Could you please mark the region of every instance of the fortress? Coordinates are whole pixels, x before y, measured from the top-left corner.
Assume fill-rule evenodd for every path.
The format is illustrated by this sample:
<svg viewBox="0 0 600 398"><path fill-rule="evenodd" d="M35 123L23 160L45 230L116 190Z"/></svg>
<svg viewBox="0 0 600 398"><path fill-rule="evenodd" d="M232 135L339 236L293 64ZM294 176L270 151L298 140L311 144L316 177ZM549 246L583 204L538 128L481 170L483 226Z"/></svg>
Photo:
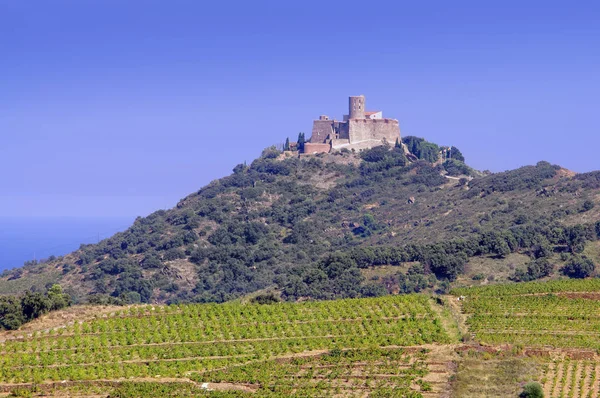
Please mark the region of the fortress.
<svg viewBox="0 0 600 398"><path fill-rule="evenodd" d="M322 115L313 122L312 134L310 139L304 144L304 153L309 154L328 152L345 148L358 150L371 148L387 142L393 145L400 137L399 120L383 118L382 111L366 111L365 104L365 96L349 96L349 114L343 116L343 121L330 120L328 116Z"/></svg>

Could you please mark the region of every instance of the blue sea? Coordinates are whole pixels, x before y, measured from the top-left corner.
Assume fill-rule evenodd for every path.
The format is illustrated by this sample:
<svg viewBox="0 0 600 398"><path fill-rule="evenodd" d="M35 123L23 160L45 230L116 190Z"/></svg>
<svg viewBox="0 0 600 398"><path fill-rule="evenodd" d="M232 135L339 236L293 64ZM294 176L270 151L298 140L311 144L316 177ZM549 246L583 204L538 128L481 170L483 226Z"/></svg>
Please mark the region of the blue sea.
<svg viewBox="0 0 600 398"><path fill-rule="evenodd" d="M21 266L27 261L35 259L40 260L53 255L57 256L67 254L79 248L82 243L95 243L99 240L107 238L120 231L127 229L133 222L135 218L33 218L16 218L0 217L0 271Z"/></svg>

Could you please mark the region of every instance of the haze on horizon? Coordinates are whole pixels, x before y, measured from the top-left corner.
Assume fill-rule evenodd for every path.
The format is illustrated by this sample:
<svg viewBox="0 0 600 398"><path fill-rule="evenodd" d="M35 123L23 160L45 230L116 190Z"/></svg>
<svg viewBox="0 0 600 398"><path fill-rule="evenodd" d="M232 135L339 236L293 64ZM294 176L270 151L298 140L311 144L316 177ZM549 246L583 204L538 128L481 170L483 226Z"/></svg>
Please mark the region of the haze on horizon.
<svg viewBox="0 0 600 398"><path fill-rule="evenodd" d="M309 136L312 120L322 113L339 119L346 110L348 95L366 94L368 108L382 110L386 116L399 119L402 136L417 135L440 144L458 146L472 167L500 171L546 160L578 172L600 169L597 152L600 145L600 51L600 4L586 1L567 8L565 2L505 2L495 5L473 1L420 3L396 2L299 2L263 1L248 2L146 1L56 1L48 2L3 1L0 5L0 92L1 174L0 217L43 216L131 217L174 206L178 200L216 178L228 174L236 164L256 158L264 147L295 138L301 130Z"/></svg>

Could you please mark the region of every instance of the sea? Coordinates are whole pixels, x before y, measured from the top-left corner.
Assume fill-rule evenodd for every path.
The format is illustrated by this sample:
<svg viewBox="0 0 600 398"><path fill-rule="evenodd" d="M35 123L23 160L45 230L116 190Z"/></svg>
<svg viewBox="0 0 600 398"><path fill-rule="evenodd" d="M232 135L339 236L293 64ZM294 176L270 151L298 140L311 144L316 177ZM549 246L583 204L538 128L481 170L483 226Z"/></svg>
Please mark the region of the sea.
<svg viewBox="0 0 600 398"><path fill-rule="evenodd" d="M49 217L0 217L0 272L4 270L22 266L27 261L45 259L52 255L58 256L67 254L79 248L81 244L95 243L127 228L133 223L134 217L127 218L123 217L117 218L89 218Z"/></svg>

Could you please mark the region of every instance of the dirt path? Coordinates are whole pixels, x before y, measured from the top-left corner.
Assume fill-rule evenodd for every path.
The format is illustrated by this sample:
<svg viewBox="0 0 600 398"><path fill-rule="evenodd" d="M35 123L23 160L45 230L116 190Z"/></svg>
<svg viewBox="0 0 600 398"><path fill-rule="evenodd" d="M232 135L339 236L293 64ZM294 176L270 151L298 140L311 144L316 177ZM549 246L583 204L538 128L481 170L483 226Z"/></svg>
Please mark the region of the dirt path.
<svg viewBox="0 0 600 398"><path fill-rule="evenodd" d="M457 297L449 295L444 295L443 298L448 305L451 314L456 323L461 338L465 335L469 333L469 330L466 322L468 317L462 312L462 308L459 300L458 302Z"/></svg>
<svg viewBox="0 0 600 398"><path fill-rule="evenodd" d="M553 386L553 382L555 378L556 372L556 366L554 362L551 362L549 365L548 370L545 375L546 381L544 384L543 389L544 393L544 397L551 397Z"/></svg>
<svg viewBox="0 0 600 398"><path fill-rule="evenodd" d="M429 373L422 379L434 386L433 391L438 398L450 398L452 394L451 376L454 375L456 368L456 362L459 358L456 352L457 345L434 345L429 348L430 351L427 356L427 362Z"/></svg>
<svg viewBox="0 0 600 398"><path fill-rule="evenodd" d="M595 365L593 370L595 373L595 381L594 385L589 388L593 391L592 392L591 397L598 397L600 393L599 388L600 390L600 367L596 365Z"/></svg>

